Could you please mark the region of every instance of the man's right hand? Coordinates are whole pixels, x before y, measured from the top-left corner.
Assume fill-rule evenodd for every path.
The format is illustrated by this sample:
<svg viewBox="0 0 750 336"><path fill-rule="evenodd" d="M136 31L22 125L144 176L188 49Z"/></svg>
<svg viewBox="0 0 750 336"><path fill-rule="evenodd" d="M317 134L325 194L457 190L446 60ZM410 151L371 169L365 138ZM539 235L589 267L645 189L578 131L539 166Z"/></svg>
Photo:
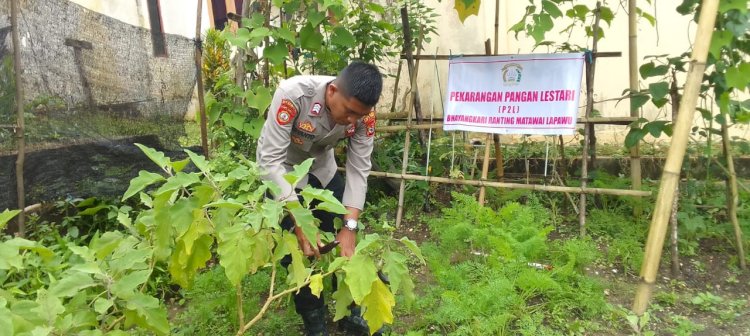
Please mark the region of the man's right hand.
<svg viewBox="0 0 750 336"><path fill-rule="evenodd" d="M318 248L314 248L310 243L299 226L295 226L294 231L298 241L299 246L305 256L316 256L318 259L320 256L319 247L323 246L322 242L321 242L319 234L317 234L317 244Z"/></svg>

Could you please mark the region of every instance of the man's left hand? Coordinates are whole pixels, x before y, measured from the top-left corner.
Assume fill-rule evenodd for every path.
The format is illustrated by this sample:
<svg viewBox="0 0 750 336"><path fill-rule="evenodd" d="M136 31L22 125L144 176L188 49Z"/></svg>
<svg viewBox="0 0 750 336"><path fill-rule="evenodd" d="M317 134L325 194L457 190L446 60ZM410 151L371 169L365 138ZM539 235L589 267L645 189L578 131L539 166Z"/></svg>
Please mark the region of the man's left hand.
<svg viewBox="0 0 750 336"><path fill-rule="evenodd" d="M354 254L356 239L356 234L355 232L345 228L342 228L337 235L336 240L340 241L339 242L340 252L341 256L346 257L350 257Z"/></svg>

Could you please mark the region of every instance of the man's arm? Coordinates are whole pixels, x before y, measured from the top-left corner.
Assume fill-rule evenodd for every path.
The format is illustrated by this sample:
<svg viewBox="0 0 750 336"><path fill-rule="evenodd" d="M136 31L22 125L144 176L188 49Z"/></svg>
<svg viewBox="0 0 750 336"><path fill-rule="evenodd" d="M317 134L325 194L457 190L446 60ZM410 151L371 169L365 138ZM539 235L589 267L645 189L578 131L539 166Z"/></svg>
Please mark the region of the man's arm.
<svg viewBox="0 0 750 336"><path fill-rule="evenodd" d="M358 220L360 213L364 206L367 188L367 178L371 169L371 163L370 159L374 145L374 124L375 122L374 113L371 112L370 119L358 125L355 133L349 140L347 148L346 177L346 183L342 202L349 212L344 217L345 221L349 219ZM350 230L344 227L339 232L337 236L341 247L341 255L348 257L354 254L354 249L356 241L356 232Z"/></svg>
<svg viewBox="0 0 750 336"><path fill-rule="evenodd" d="M288 148L291 140L290 136L294 121L300 108L279 88L274 95L267 117L261 132L257 150L257 161L262 171L262 178L273 182L279 186L281 191L278 195L274 195L276 199L286 201L297 201L297 196L293 187L283 177L286 173L283 164L286 158Z"/></svg>

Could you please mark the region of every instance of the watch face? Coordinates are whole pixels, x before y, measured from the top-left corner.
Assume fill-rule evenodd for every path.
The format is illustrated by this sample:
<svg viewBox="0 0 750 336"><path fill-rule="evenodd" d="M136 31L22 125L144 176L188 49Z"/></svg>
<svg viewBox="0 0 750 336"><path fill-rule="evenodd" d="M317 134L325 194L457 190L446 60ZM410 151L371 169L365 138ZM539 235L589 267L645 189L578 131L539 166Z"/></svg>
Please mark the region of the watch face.
<svg viewBox="0 0 750 336"><path fill-rule="evenodd" d="M346 227L351 230L353 230L357 229L357 221L353 220L347 220L346 223Z"/></svg>

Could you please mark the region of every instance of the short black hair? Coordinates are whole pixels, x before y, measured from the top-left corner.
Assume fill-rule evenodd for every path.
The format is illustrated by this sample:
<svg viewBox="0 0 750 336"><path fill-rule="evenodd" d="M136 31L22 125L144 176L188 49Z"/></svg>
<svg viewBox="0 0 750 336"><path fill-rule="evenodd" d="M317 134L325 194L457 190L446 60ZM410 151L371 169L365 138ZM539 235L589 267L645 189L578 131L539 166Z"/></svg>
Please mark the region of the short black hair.
<svg viewBox="0 0 750 336"><path fill-rule="evenodd" d="M336 80L337 86L346 97L353 97L360 101L364 105L372 107L376 105L380 97L382 90L382 76L378 68L374 65L361 62L352 62L340 72Z"/></svg>

